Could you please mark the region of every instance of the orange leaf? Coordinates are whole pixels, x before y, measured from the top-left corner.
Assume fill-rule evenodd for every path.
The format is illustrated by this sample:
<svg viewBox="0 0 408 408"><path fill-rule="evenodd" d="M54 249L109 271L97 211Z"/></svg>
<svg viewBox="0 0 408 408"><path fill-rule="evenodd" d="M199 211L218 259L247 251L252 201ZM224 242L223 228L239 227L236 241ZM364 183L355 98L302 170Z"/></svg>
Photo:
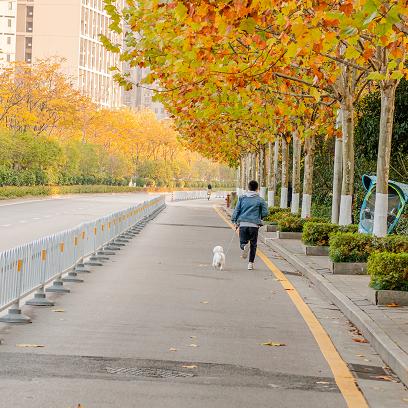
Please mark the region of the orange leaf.
<svg viewBox="0 0 408 408"><path fill-rule="evenodd" d="M368 341L364 338L354 338L352 339L354 342L361 343L368 343Z"/></svg>
<svg viewBox="0 0 408 408"><path fill-rule="evenodd" d="M387 304L386 306L392 308L399 307L399 304L393 303L389 303L391 304Z"/></svg>

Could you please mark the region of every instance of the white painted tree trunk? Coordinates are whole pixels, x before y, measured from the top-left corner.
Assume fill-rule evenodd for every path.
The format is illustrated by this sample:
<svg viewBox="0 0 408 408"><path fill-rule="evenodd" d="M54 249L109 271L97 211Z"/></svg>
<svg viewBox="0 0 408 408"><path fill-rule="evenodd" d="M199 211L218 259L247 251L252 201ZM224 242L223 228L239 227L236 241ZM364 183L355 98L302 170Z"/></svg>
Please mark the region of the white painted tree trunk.
<svg viewBox="0 0 408 408"><path fill-rule="evenodd" d="M393 122L395 103L395 93L398 82L396 79L382 82L381 89L381 105L380 126L378 150L376 193L374 219L373 234L380 237L386 236L388 231L387 221L388 209L388 183L390 162Z"/></svg>
<svg viewBox="0 0 408 408"><path fill-rule="evenodd" d="M352 208L354 185L354 106L353 102L354 94L354 83L355 71L349 67L344 67L343 70L344 92L341 103L342 119L342 184L340 204L339 223L341 225L348 225L352 223Z"/></svg>
<svg viewBox="0 0 408 408"><path fill-rule="evenodd" d="M274 142L273 161L270 166L271 175L269 188L268 195L268 206L272 207L276 205L275 203L275 199L277 183L277 179L279 168L279 147L280 143L279 141L279 137L276 137ZM271 152L271 156L272 158L272 154Z"/></svg>
<svg viewBox="0 0 408 408"><path fill-rule="evenodd" d="M301 149L301 145L297 130L293 134L293 154L292 177L292 191L291 212L295 214L299 213L300 197L300 187L301 183L300 174Z"/></svg>
<svg viewBox="0 0 408 408"><path fill-rule="evenodd" d="M312 201L313 181L314 162L315 144L315 139L312 135L312 137L308 137L305 141L305 154L304 167L303 190L302 201L301 218L309 218L311 215L311 205Z"/></svg>
<svg viewBox="0 0 408 408"><path fill-rule="evenodd" d="M339 220L340 200L341 193L342 175L342 139L336 136L335 147L334 165L333 184L332 206L331 221L334 224L338 224Z"/></svg>
<svg viewBox="0 0 408 408"><path fill-rule="evenodd" d="M282 180L281 191L280 204L280 208L287 208L288 206L288 173L289 151L287 142L285 137L283 135L282 137Z"/></svg>
<svg viewBox="0 0 408 408"><path fill-rule="evenodd" d="M265 145L261 145L260 147L259 154L259 159L258 163L259 171L259 178L260 196L264 199L265 199L266 193L266 171L265 173L266 168L265 164L266 160L266 156Z"/></svg>

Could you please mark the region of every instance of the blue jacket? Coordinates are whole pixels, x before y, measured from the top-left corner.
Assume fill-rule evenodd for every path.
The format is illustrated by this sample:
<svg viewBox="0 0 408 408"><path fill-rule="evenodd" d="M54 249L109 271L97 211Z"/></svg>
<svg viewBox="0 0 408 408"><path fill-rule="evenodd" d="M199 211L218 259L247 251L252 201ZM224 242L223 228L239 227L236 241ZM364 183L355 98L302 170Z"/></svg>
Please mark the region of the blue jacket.
<svg viewBox="0 0 408 408"><path fill-rule="evenodd" d="M248 192L239 198L238 202L231 218L231 219L234 224L238 224L241 222L248 222L256 224L261 225L262 219L268 215L268 208L265 200L260 197L257 193L253 192Z"/></svg>

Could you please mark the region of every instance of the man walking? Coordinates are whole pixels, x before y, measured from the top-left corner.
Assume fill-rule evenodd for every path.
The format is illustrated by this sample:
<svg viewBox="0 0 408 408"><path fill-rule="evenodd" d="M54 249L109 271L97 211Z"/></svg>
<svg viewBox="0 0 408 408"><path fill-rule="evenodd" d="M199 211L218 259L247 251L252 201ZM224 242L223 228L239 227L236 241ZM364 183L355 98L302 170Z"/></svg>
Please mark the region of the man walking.
<svg viewBox="0 0 408 408"><path fill-rule="evenodd" d="M248 270L253 270L257 246L258 232L263 218L268 215L268 209L265 200L259 196L258 189L258 181L253 180L248 183L248 190L244 195L240 197L232 216L232 222L238 226L239 226L240 246L242 253L241 257L245 259L249 256Z"/></svg>

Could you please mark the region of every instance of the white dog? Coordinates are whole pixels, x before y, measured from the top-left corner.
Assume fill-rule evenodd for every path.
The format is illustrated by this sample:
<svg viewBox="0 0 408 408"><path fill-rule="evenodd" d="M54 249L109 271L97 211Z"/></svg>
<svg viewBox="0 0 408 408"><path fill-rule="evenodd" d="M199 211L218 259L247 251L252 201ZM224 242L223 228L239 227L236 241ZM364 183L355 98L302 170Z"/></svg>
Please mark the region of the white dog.
<svg viewBox="0 0 408 408"><path fill-rule="evenodd" d="M220 246L216 246L215 248L214 246L213 252L214 256L213 257L213 262L212 266L215 268L218 268L219 270L223 270L225 263L225 255L222 247Z"/></svg>

